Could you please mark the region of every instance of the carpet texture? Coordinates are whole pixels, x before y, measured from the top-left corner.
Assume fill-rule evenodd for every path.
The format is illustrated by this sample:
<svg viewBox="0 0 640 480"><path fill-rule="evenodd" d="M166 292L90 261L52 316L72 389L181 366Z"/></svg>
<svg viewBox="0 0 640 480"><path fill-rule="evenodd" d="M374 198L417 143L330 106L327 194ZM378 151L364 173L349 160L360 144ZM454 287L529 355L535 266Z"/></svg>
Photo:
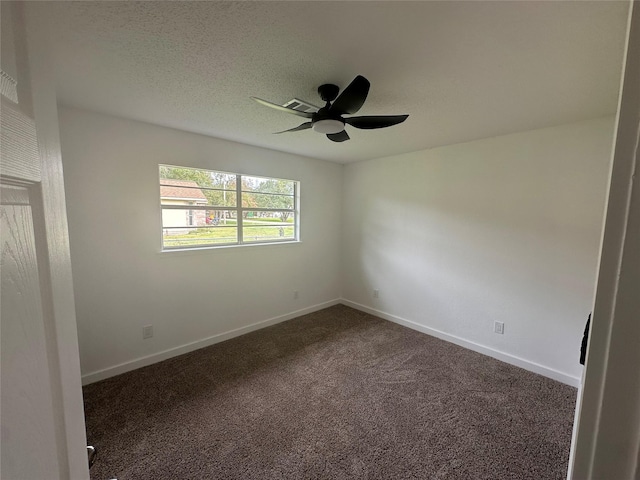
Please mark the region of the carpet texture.
<svg viewBox="0 0 640 480"><path fill-rule="evenodd" d="M98 448L98 458L91 471L92 479L390 479L565 479L577 389L341 305L336 306L84 387L88 442Z"/></svg>

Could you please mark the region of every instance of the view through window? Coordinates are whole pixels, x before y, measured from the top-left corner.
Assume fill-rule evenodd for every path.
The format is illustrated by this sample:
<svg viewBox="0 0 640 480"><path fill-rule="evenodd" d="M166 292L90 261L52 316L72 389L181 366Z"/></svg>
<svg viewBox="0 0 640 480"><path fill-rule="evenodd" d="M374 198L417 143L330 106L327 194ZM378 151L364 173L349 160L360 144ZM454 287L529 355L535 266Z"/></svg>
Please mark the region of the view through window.
<svg viewBox="0 0 640 480"><path fill-rule="evenodd" d="M272 242L297 241L299 220L298 203L299 185L297 181L165 165L160 165L160 200L162 212L162 245L165 250Z"/></svg>

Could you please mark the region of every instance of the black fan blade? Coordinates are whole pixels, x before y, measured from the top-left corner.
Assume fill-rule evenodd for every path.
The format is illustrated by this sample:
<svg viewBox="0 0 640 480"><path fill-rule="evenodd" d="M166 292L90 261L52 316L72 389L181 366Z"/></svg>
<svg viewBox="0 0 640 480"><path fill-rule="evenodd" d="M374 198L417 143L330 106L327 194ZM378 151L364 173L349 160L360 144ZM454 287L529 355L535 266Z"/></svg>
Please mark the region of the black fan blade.
<svg viewBox="0 0 640 480"><path fill-rule="evenodd" d="M375 129L388 127L404 122L409 115L397 115L395 116L362 116L358 117L344 118L345 123L360 129Z"/></svg>
<svg viewBox="0 0 640 480"><path fill-rule="evenodd" d="M277 132L273 132L276 134L291 132L309 129L312 127L312 122L306 122L296 127L283 131Z"/></svg>
<svg viewBox="0 0 640 480"><path fill-rule="evenodd" d="M330 107L330 112L340 114L353 114L360 110L367 97L370 86L370 82L365 77L358 75L342 92Z"/></svg>
<svg viewBox="0 0 640 480"><path fill-rule="evenodd" d="M255 97L250 97L255 101L265 106L296 115L307 118L312 118L312 113L303 112L299 111L289 108Z"/></svg>
<svg viewBox="0 0 640 480"><path fill-rule="evenodd" d="M335 142L341 142L351 139L345 130L342 131L334 134L327 134L327 138Z"/></svg>

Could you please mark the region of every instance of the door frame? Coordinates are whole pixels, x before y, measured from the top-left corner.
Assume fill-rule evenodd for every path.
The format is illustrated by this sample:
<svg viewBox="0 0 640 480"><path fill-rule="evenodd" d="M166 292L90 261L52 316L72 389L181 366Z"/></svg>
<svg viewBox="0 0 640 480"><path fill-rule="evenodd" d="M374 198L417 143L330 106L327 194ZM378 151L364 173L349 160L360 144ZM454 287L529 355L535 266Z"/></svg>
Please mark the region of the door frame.
<svg viewBox="0 0 640 480"><path fill-rule="evenodd" d="M640 316L640 293L637 289L640 284L640 179L637 171L640 140L640 1L630 1L624 66L619 100L605 224L601 242L600 261L587 358L577 404L568 478L578 480L594 480L606 478L626 480L640 479Z"/></svg>
<svg viewBox="0 0 640 480"><path fill-rule="evenodd" d="M38 148L40 179L30 187L37 200L33 211L40 287L43 300L43 313L47 338L49 367L51 378L57 436L57 452L62 478L89 479L86 437L75 307L72 278L68 229L58 119L57 101L48 28L54 28L37 9L37 5L29 2L7 2L12 21L16 68L18 76L18 96L22 90L21 108L34 122ZM46 445L34 445L34 452L24 452L28 455L38 455L38 448L52 448ZM2 174L11 177L11 169L3 164Z"/></svg>

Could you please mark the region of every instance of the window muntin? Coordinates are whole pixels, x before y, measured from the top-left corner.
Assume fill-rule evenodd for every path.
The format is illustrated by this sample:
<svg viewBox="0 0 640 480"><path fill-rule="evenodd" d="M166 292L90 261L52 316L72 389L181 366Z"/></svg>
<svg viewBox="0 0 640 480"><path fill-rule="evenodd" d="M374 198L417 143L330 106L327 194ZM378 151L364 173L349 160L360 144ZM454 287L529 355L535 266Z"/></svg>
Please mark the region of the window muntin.
<svg viewBox="0 0 640 480"><path fill-rule="evenodd" d="M299 213L298 209L299 181L253 176L165 165L160 165L160 199L162 215L162 250L199 248L217 246L298 241Z"/></svg>

